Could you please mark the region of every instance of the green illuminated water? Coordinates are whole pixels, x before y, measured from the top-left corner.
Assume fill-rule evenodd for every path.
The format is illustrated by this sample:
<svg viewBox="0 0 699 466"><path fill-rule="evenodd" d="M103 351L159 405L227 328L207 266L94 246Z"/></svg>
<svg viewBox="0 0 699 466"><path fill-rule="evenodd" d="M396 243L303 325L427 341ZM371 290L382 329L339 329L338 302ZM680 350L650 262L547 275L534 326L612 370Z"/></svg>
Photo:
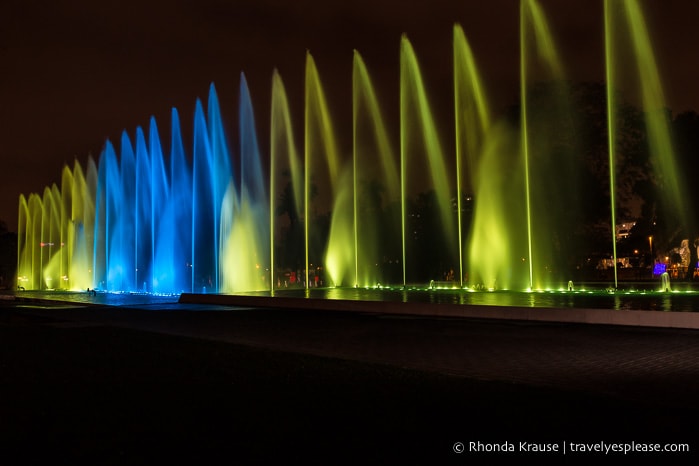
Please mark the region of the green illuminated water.
<svg viewBox="0 0 699 466"><path fill-rule="evenodd" d="M529 289L534 289L533 272L532 231L531 194L530 183L529 150L528 136L529 134L527 121L527 75L526 71L527 57L525 18L525 6L531 2L523 1L520 4L520 87L522 147L524 163L525 190L526 208L527 236L527 241L529 281Z"/></svg>
<svg viewBox="0 0 699 466"><path fill-rule="evenodd" d="M18 285L26 289L84 289L92 285L92 239L94 228L94 202L97 173L94 163L91 158L88 162L87 175L76 161L73 169L67 166L63 167L60 188L56 184L45 188L42 197L37 194L31 194L28 201L24 196L20 196L19 205L18 248Z"/></svg>
<svg viewBox="0 0 699 466"><path fill-rule="evenodd" d="M456 24L453 29L454 98L455 120L455 153L456 159L457 211L459 267L459 287L464 285L465 263L467 259L464 255L467 248L466 239L463 229L464 194L471 195L478 190L480 178L476 176L490 128L491 118L489 106L473 53L462 28ZM483 249L482 245L475 244L474 249L478 251Z"/></svg>
<svg viewBox="0 0 699 466"><path fill-rule="evenodd" d="M441 227L437 237L423 239L441 245L439 252L448 258L441 265L443 270L458 264L458 251L456 225L452 205L452 194L453 178L447 174L446 159L439 136L416 55L408 38L404 35L401 40L400 57L400 105L401 163L403 215L403 222L407 221L406 215L414 215L406 209L406 191L421 190L410 183L416 178L415 173L408 170L421 170L427 163L424 172L429 174L429 188L434 191L436 200L437 221ZM410 252L405 254L406 258L404 264L413 257L413 252L418 248L424 248L424 245L413 245ZM403 229L403 243L407 243L407 224ZM408 264L415 270L416 264ZM434 271L435 276L440 271Z"/></svg>
<svg viewBox="0 0 699 466"><path fill-rule="evenodd" d="M610 4L609 0L605 0L605 63L607 87L607 122L608 138L610 194L611 231L613 250L613 263L617 264L616 235L616 209L615 192L616 188L615 175L616 167L615 163L616 133L615 115L614 111L615 107L612 83L615 83L612 62L613 27L611 23ZM614 287L618 288L618 274L615 266L614 269Z"/></svg>
<svg viewBox="0 0 699 466"><path fill-rule="evenodd" d="M653 49L639 2L635 0L624 1L625 11L637 66L637 72L636 77L641 85L641 94L646 121L650 149L655 167L661 178L665 195L663 208L673 217L681 219L685 232L690 233L689 218L686 214L686 206L688 199L687 190L682 177L678 176L678 168L669 126L669 115L666 109L666 102L658 68ZM614 61L609 61L608 66L614 67ZM625 53L615 49L612 53ZM610 35L609 40L613 40L614 35Z"/></svg>
<svg viewBox="0 0 699 466"><path fill-rule="evenodd" d="M401 187L396 158L380 108L377 95L364 61L359 53L355 50L353 64L353 146L354 194L354 224L356 264L355 273L357 280L356 285L363 286L373 285L383 280L379 266L386 266L384 256L388 257L391 262L399 257L404 264L405 259L400 249L396 248L396 242L386 238L397 237L400 231L399 216L382 216L383 208L390 208L398 202L401 196Z"/></svg>
<svg viewBox="0 0 699 466"><path fill-rule="evenodd" d="M566 268L566 258L572 254L569 235L565 227L570 221L566 216L569 211L579 209L579 197L575 192L578 175L572 167L572 158L580 156L570 142L574 133L562 62L543 11L535 0L526 0L521 3L520 16L520 51L521 127L522 149L524 163L529 269L529 288L534 289L544 289L559 281Z"/></svg>
<svg viewBox="0 0 699 466"><path fill-rule="evenodd" d="M288 166L288 189L284 195L292 197L288 205L283 207L289 210L290 221L289 229L294 231L298 226L298 220L305 208L304 195L304 172L295 142L291 115L286 91L280 75L276 69L273 74L272 85L272 94L270 125L270 253L271 260L270 275L270 285L272 290L277 286L275 272L278 267L275 261L275 223L278 197L277 189L281 182L279 169L283 166ZM305 250L306 243L287 245L288 250Z"/></svg>
<svg viewBox="0 0 699 466"><path fill-rule="evenodd" d="M605 57L607 92L608 133L610 178L611 218L615 264L617 260L615 231L616 221L615 177L619 146L617 124L619 103L615 94L619 89L635 86L639 91L642 109L644 113L650 157L661 188L661 208L667 217L679 220L682 235L694 234L694 221L687 213L690 209L688 192L683 179L679 174L669 126L670 122L659 72L650 38L640 4L637 0L627 0L620 2L605 0L604 7L605 41ZM625 60L634 61L634 66L627 66ZM618 281L615 267L614 274L615 288Z"/></svg>
<svg viewBox="0 0 699 466"><path fill-rule="evenodd" d="M332 285L347 285L357 283L354 274L355 266L353 212L353 170L340 156L327 102L313 57L308 52L306 63L305 90L305 140L304 144L305 172L304 180L305 190L306 270L306 287L310 287L310 271L319 272L322 263ZM319 227L309 228L311 217L328 206L318 206L315 212L311 213L311 184L322 181L328 185L325 191L327 197L322 200L330 206L330 221L327 248L320 239L322 235Z"/></svg>

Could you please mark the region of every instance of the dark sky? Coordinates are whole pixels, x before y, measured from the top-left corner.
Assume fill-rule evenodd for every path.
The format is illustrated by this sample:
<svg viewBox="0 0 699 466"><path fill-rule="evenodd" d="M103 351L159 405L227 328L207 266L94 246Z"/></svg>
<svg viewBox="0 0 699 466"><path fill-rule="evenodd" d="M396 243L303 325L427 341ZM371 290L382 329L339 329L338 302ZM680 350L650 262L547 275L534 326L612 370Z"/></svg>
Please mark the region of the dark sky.
<svg viewBox="0 0 699 466"><path fill-rule="evenodd" d="M350 132L352 51L358 49L375 81L387 117L397 119L398 74L400 34L407 33L417 54L440 127L451 128L451 39L453 23L460 22L473 49L495 110L514 102L518 96L519 48L519 0L355 0L349 1L283 0L2 0L0 14L0 218L16 231L18 194L43 191L44 186L60 182L61 167L77 158L84 165L89 153L97 159L107 137L116 142L124 128L133 136L136 126L147 126L150 115L157 117L162 138L169 137L170 107L178 107L184 130L191 129L195 98L206 99L209 83L216 84L226 125L235 127L239 76L244 71L250 85L261 144L266 149L272 69L279 69L287 89L298 128L302 122L304 53L311 50L319 70L341 140ZM699 2L692 0L643 0L670 108L675 112L699 108L699 27ZM603 75L602 0L541 0L570 76L577 80L601 80Z"/></svg>

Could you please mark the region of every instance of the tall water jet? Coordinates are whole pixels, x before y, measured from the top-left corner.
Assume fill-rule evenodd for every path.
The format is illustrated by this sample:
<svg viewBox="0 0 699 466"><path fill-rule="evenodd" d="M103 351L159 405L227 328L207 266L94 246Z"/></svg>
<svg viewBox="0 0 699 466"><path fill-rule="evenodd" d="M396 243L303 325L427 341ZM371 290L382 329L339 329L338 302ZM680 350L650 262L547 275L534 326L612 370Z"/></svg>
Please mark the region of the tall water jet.
<svg viewBox="0 0 699 466"><path fill-rule="evenodd" d="M454 25L453 34L454 109L455 115L455 148L456 164L458 245L459 257L459 285L464 286L465 265L465 252L468 241L463 231L464 223L464 195L468 196L467 200L471 202L473 193L476 193L477 207L480 199L491 204L486 208L481 208L477 222L471 225L471 250L468 255L469 259L470 278L477 282L489 281L486 277L502 275L501 270L507 267L505 263L509 254L506 247L511 243L503 239L506 232L501 225L489 225L495 219L505 218L505 202L495 193L486 192L491 184L486 173L481 176L481 167L491 123L489 107L473 53L460 25ZM485 230L484 234L472 234L477 230ZM496 202L500 207L493 209ZM487 211L487 215L480 214Z"/></svg>
<svg viewBox="0 0 699 466"><path fill-rule="evenodd" d="M211 167L212 171L210 180L212 192L213 223L212 227L213 241L215 253L212 268L212 275L216 278L211 288L215 290L220 290L222 268L219 261L223 251L224 239L221 230L221 220L224 208L228 208L230 216L230 203L224 203L225 196L230 192L231 186L236 183L236 176L241 176L233 171L231 163L231 156L223 125L218 98L213 82L210 86L207 108L208 114L207 122L209 133L209 147L211 151Z"/></svg>
<svg viewBox="0 0 699 466"><path fill-rule="evenodd" d="M118 168L115 151L110 141L108 139L100 156L98 163L98 177L95 201L95 225L94 234L95 242L93 248L94 287L108 289L111 284L107 283L108 272L110 268L109 244L114 236L113 230L115 226L113 222L116 218L113 211L117 208L113 205L118 201L115 194L118 190Z"/></svg>
<svg viewBox="0 0 699 466"><path fill-rule="evenodd" d="M417 58L408 37L404 35L401 40L400 59L400 142L404 258L404 285L409 271L406 266L407 259L414 260L418 254L428 254L436 260L432 270L418 270L417 261L411 264L413 268L411 275L421 280L440 278L443 273L456 267L454 263L458 261L457 235L451 197L452 181L447 174L444 152L439 139L432 111L430 107ZM428 192L423 199L426 204L438 211L438 223L441 227L436 237L428 236L421 245L412 243L409 252L407 245L407 218L417 214L407 210L407 195L410 178L407 167L416 168L423 162L428 163L425 172L430 174L431 189L434 193L434 200ZM420 154L426 154L426 161Z"/></svg>
<svg viewBox="0 0 699 466"><path fill-rule="evenodd" d="M42 208L39 226L40 230L40 260L41 266L40 270L42 282L42 286L47 289L53 289L57 286L58 278L56 271L56 266L50 263L60 245L60 229L59 225L60 213L58 209L58 204L54 201L58 196L58 189L55 183L50 187L45 187L41 202Z"/></svg>
<svg viewBox="0 0 699 466"><path fill-rule="evenodd" d="M610 202L611 215L610 219L611 227L610 231L612 236L614 272L614 287L618 288L618 276L616 268L617 259L616 240L616 209L615 194L616 184L615 179L616 161L616 127L614 107L615 108L613 85L615 81L615 77L611 62L612 58L613 30L611 24L610 2L605 0L604 7L605 41L605 65L607 89L607 115L609 168Z"/></svg>
<svg viewBox="0 0 699 466"><path fill-rule="evenodd" d="M395 240L400 234L400 216L397 208L400 198L400 182L396 158L390 142L375 90L364 62L360 54L355 50L354 54L352 79L353 91L353 147L354 197L355 273L358 285L367 286L382 282L394 282L397 277L394 270L399 261L404 262L401 252L401 248Z"/></svg>
<svg viewBox="0 0 699 466"><path fill-rule="evenodd" d="M276 217L283 214L288 215L287 240L282 249L281 260L282 264L293 264L294 272L301 269L305 246L305 242L301 220L304 209L304 173L300 158L294 138L293 126L287 97L283 81L275 68L272 80L272 93L270 131L270 181L269 185L270 195L270 289L275 289L275 278L281 286L283 280L288 287L288 280L279 276L275 276L277 265L275 258L275 241ZM286 173L288 179L277 200L277 189L281 182L277 178L282 172Z"/></svg>
<svg viewBox="0 0 699 466"><path fill-rule="evenodd" d="M521 141L517 139L516 129L504 122L500 122L492 125L481 151L474 176L478 178L474 201L472 227L470 233L468 285L473 288L500 289L524 288L528 286L527 262L525 254L527 245L525 206L523 198L524 186L521 179L513 179L510 173L522 173Z"/></svg>
<svg viewBox="0 0 699 466"><path fill-rule="evenodd" d="M574 214L580 211L578 204L583 196L578 193L577 172L573 160L581 156L573 136L576 132L574 128L569 92L560 58L543 12L535 0L523 0L521 4L521 102L522 146L525 168L530 287L537 290L564 283L568 273L570 258L574 256L573 247L572 228L578 221ZM535 84L537 78L541 81Z"/></svg>
<svg viewBox="0 0 699 466"><path fill-rule="evenodd" d="M32 283L32 289L45 289L46 285L43 280L43 265L42 255L44 246L50 247L44 240L42 234L43 233L44 207L41 197L37 194L32 194L29 199L28 206L30 214L30 220L31 226L27 229L30 233L30 237L27 243L31 249L32 279L29 283Z"/></svg>
<svg viewBox="0 0 699 466"><path fill-rule="evenodd" d="M683 235L696 235L696 225L694 219L688 214L691 210L687 187L683 178L679 175L669 126L670 122L670 115L665 106L665 99L660 76L646 24L639 2L635 0L626 0L622 2L612 2L605 0L604 6L605 26L605 58L607 81L610 174L610 184L615 185L615 167L625 155L621 150L616 129L619 103L616 98L615 92L622 83L626 84L630 81L637 86L644 113L650 156L660 189L661 201L659 208L665 218L677 221L681 237L677 239L687 238ZM623 73L620 63L622 57L629 57L634 60L635 70L631 77ZM615 204L612 196L612 235L616 234L615 223ZM616 264L616 249L613 257Z"/></svg>
<svg viewBox="0 0 699 466"><path fill-rule="evenodd" d="M250 244L250 250L254 252L254 264L250 264L249 272L252 276L252 289L257 290L265 288L266 276L263 272L266 267L270 266L270 250L266 248L263 239L269 236L270 225L266 222L269 212L268 188L264 175L263 158L259 146L252 101L245 76L241 73L239 122L240 128L241 173L243 178L241 185L241 197L243 208L249 210L248 225L245 225L247 236L246 244ZM241 244L236 246L241 249ZM239 289L242 285L237 285Z"/></svg>
<svg viewBox="0 0 699 466"><path fill-rule="evenodd" d="M87 163L87 169L84 173L78 162L75 161L72 176L72 189L69 224L68 253L69 260L67 266L68 288L73 290L78 289L85 289L92 286L94 278L93 271L93 260L92 247L94 240L95 207L94 202L97 180L97 170L93 160L90 156Z"/></svg>
<svg viewBox="0 0 699 466"><path fill-rule="evenodd" d="M128 135L124 131L121 142L121 163L119 163L113 145L108 140L101 155L99 162L95 207L95 241L94 250L95 286L104 289L133 291L135 286L136 255L135 250L135 164L133 151Z"/></svg>
<svg viewBox="0 0 699 466"><path fill-rule="evenodd" d="M63 169L60 194L57 200L59 207L60 216L59 220L60 242L59 254L60 258L59 277L61 290L69 288L68 266L69 262L69 245L73 228L70 221L71 215L73 188L73 173L67 165Z"/></svg>
<svg viewBox="0 0 699 466"><path fill-rule="evenodd" d="M212 272L217 271L215 258L218 250L218 238L219 224L216 218L213 204L223 201L214 196L214 191L212 187L214 174L213 159L209 142L207 125L201 102L197 99L194 121L194 137L192 191L192 288L192 292L201 292L206 288L213 289L215 277L211 276Z"/></svg>
<svg viewBox="0 0 699 466"><path fill-rule="evenodd" d="M20 194L18 205L18 215L17 254L18 259L17 272L17 285L18 289L32 288L34 284L30 284L31 277L34 277L33 268L31 243L33 239L30 234L32 226L29 208L26 197L22 194Z"/></svg>
<svg viewBox="0 0 699 466"><path fill-rule="evenodd" d="M353 276L355 255L353 249L352 223L352 171L344 169L343 162L338 149L327 103L315 63L311 55L307 52L306 61L305 90L305 172L304 177L305 189L306 261L305 281L307 289L310 285L310 268L314 266L314 282L320 271L319 267L324 261L328 278L333 285L354 284L357 280ZM329 225L322 225L323 217L314 212L314 221L320 224L310 230L310 221L311 187L318 182L319 194L330 203L331 216ZM328 186L320 186L320 179L316 177L323 172ZM323 232L328 227L326 248ZM318 201L315 206L325 208Z"/></svg>
<svg viewBox="0 0 699 466"><path fill-rule="evenodd" d="M119 275L121 283L117 280L116 289L134 291L138 290L138 285L136 281L137 273L137 199L136 168L136 155L129 137L125 130L122 134L120 161L120 169L121 195L120 204L117 208L120 216L117 227L119 237L114 246L114 250L121 264Z"/></svg>
<svg viewBox="0 0 699 466"><path fill-rule="evenodd" d="M224 132L215 88L212 84L209 91L208 112L208 120L205 116L201 101L197 100L194 127L194 144L192 189L193 194L192 247L192 286L194 291L218 290L220 281L220 272L219 259L222 247L221 230L221 217L224 198L229 192L229 185L233 180L230 162L230 155Z"/></svg>
<svg viewBox="0 0 699 466"><path fill-rule="evenodd" d="M187 227L193 223L193 208L192 171L186 159L182 139L178 112L172 108L171 117L172 122L170 152L170 185L167 198L167 210L168 215L164 215L159 229L166 234L167 241L156 246L156 263L155 270L158 272L155 279L159 281L167 279L159 289L163 291L178 292L193 289L192 275L193 259L192 237L193 229ZM170 249L170 240L172 245Z"/></svg>
<svg viewBox="0 0 699 466"><path fill-rule="evenodd" d="M253 291L265 289L266 274L264 270L270 259L263 239L269 237L267 219L268 209L267 191L262 173L261 157L258 145L252 104L245 76L241 73L240 88L239 119L240 157L240 183L238 188L231 182L224 197L221 220L221 237L224 242L222 250L222 280L220 290L224 292L241 291Z"/></svg>
<svg viewBox="0 0 699 466"><path fill-rule="evenodd" d="M184 261L180 258L182 250L174 250L182 246L176 244L175 239L178 230L173 220L175 206L171 201L171 192L157 124L155 118L151 117L149 127L148 150L150 157L150 166L149 181L151 200L150 205L151 209L150 238L150 254L151 267L149 279L150 290L154 292L167 292L183 288L176 285L176 275L182 273ZM186 189L186 183L181 187ZM177 186L178 191L181 186Z"/></svg>
<svg viewBox="0 0 699 466"><path fill-rule="evenodd" d="M42 195L35 193L31 194L28 201L29 219L27 244L31 251L29 255L31 258L31 269L32 275L30 281L31 289L47 289L44 273L45 257L45 253L51 246L49 229L50 225L47 215L47 208L51 191L49 187L46 187Z"/></svg>
<svg viewBox="0 0 699 466"><path fill-rule="evenodd" d="M46 187L41 197L37 195L32 203L30 197L30 208L34 211L34 215L32 219L35 235L32 243L37 263L34 272L38 273L37 281L38 289L53 289L56 285L55 266L51 272L47 271L50 261L60 244L58 236L58 212L55 206L54 197L54 193L57 193L57 188L55 184L51 187Z"/></svg>
<svg viewBox="0 0 699 466"><path fill-rule="evenodd" d="M136 193L134 209L135 213L135 249L134 247L136 265L135 270L135 284L134 289L153 292L152 283L152 272L151 268L152 260L152 224L154 220L152 205L152 183L150 154L146 146L145 134L139 126L136 131Z"/></svg>
<svg viewBox="0 0 699 466"><path fill-rule="evenodd" d="M49 254L43 254L44 270L44 278L50 288L55 289L64 289L68 288L67 279L67 243L68 239L67 208L71 201L70 197L72 185L72 174L68 168L64 166L61 179L61 189L55 183L50 190L45 190L44 203L49 208L44 210L45 217L44 221L48 228L49 236L48 247L43 250Z"/></svg>
<svg viewBox="0 0 699 466"><path fill-rule="evenodd" d="M649 143L655 170L659 173L662 186L665 192L663 209L672 217L678 218L685 233L695 234L695 227L693 219L686 214L689 210L687 204L690 198L683 177L679 176L675 152L670 131L670 114L667 108L658 68L655 59L653 50L639 3L635 0L629 0L626 4L636 55L639 79L642 87L643 108L645 112Z"/></svg>

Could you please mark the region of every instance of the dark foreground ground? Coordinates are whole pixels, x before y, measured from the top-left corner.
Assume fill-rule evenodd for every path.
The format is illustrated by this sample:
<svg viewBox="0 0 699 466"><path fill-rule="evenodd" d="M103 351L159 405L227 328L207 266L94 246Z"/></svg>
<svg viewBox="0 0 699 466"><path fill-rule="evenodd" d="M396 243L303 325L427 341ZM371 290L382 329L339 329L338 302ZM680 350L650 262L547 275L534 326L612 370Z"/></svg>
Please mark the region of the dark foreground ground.
<svg viewBox="0 0 699 466"><path fill-rule="evenodd" d="M595 464L696 464L699 442L699 333L690 331L458 321L419 319L380 319L375 316L247 310L206 313L124 309L84 308L80 310L23 307L0 301L0 465L25 464L227 464ZM619 443L688 444L690 453L572 453L570 442L608 446ZM219 337L208 339L159 332L156 323L169 320L195 325L198 319L219 330ZM442 369L414 363L431 340L439 350ZM556 444L559 452L520 452L520 442ZM514 447L515 452L469 452L472 442L480 442L482 448ZM270 339L282 341L305 341L305 350L295 350L292 344L264 345ZM333 352L310 350L313 342L336 348ZM236 328L235 337L223 338L219 328ZM373 360L361 355L366 346L379 356ZM617 348L624 356L605 355L607 348ZM534 377L526 376L538 367L549 368Z"/></svg>

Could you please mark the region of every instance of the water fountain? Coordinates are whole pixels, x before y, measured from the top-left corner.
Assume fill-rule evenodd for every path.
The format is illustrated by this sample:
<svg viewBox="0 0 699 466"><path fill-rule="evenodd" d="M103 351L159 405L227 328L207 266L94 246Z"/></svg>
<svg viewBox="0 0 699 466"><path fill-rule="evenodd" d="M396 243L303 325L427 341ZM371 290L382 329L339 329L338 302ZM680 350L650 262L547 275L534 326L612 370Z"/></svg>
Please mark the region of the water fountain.
<svg viewBox="0 0 699 466"><path fill-rule="evenodd" d="M379 106L379 100L364 62L359 52L355 51L353 65L353 141L355 220L356 283L360 286L369 286L381 282L390 282L399 283L400 279L396 276L389 278L377 269L377 265L382 263L384 255L395 258L402 258L401 243L390 243L381 239L388 237L397 238L401 237L401 219L399 215L382 215L381 205L396 206L400 205L401 193L399 170L396 154L390 140L384 119ZM381 233L389 232L388 236Z"/></svg>
<svg viewBox="0 0 699 466"><path fill-rule="evenodd" d="M661 291L665 292L669 292L671 291L671 287L669 273L664 271L661 275Z"/></svg>
<svg viewBox="0 0 699 466"><path fill-rule="evenodd" d="M570 240L583 189L577 169L581 153L575 142L563 144L575 125L564 67L544 13L535 0L522 0L520 12L520 127L492 115L474 54L462 28L456 24L453 35L454 153L448 153L436 123L419 60L407 35L400 38L399 139L392 141L367 67L359 52L354 52L352 78L352 152L344 153L337 139L318 67L310 53L306 55L303 128L294 128L282 78L275 70L271 88L269 179L258 143L252 101L244 74L240 80L237 147L228 142L215 87L211 86L206 107L198 99L194 115L191 153L183 145L178 112L172 110L169 155L165 155L156 121L152 118L147 132L137 127L134 140L124 131L118 149L108 140L98 161L63 169L61 184L19 199L19 278L24 289L88 289L155 293L275 291L290 284L365 287L387 282L407 289L417 283L474 289L542 290L555 285L573 292L565 258L581 246ZM672 154L667 122L656 110L663 105L662 90L645 25L636 1L606 2L605 7L608 136L612 234L615 225L616 99L613 88L622 84L615 62L621 36L632 45L637 67L632 76L640 80L651 151L661 156L655 165L663 178L675 181L666 208L677 209L685 199ZM280 250L280 212L288 214L284 250ZM548 119L544 121L535 109L546 108ZM297 146L295 131L302 130L303 142ZM412 200L416 190L428 193L417 201ZM416 232L427 223L430 232ZM618 287L614 266L613 290ZM616 263L615 238L611 246ZM542 80L552 85L537 87Z"/></svg>

